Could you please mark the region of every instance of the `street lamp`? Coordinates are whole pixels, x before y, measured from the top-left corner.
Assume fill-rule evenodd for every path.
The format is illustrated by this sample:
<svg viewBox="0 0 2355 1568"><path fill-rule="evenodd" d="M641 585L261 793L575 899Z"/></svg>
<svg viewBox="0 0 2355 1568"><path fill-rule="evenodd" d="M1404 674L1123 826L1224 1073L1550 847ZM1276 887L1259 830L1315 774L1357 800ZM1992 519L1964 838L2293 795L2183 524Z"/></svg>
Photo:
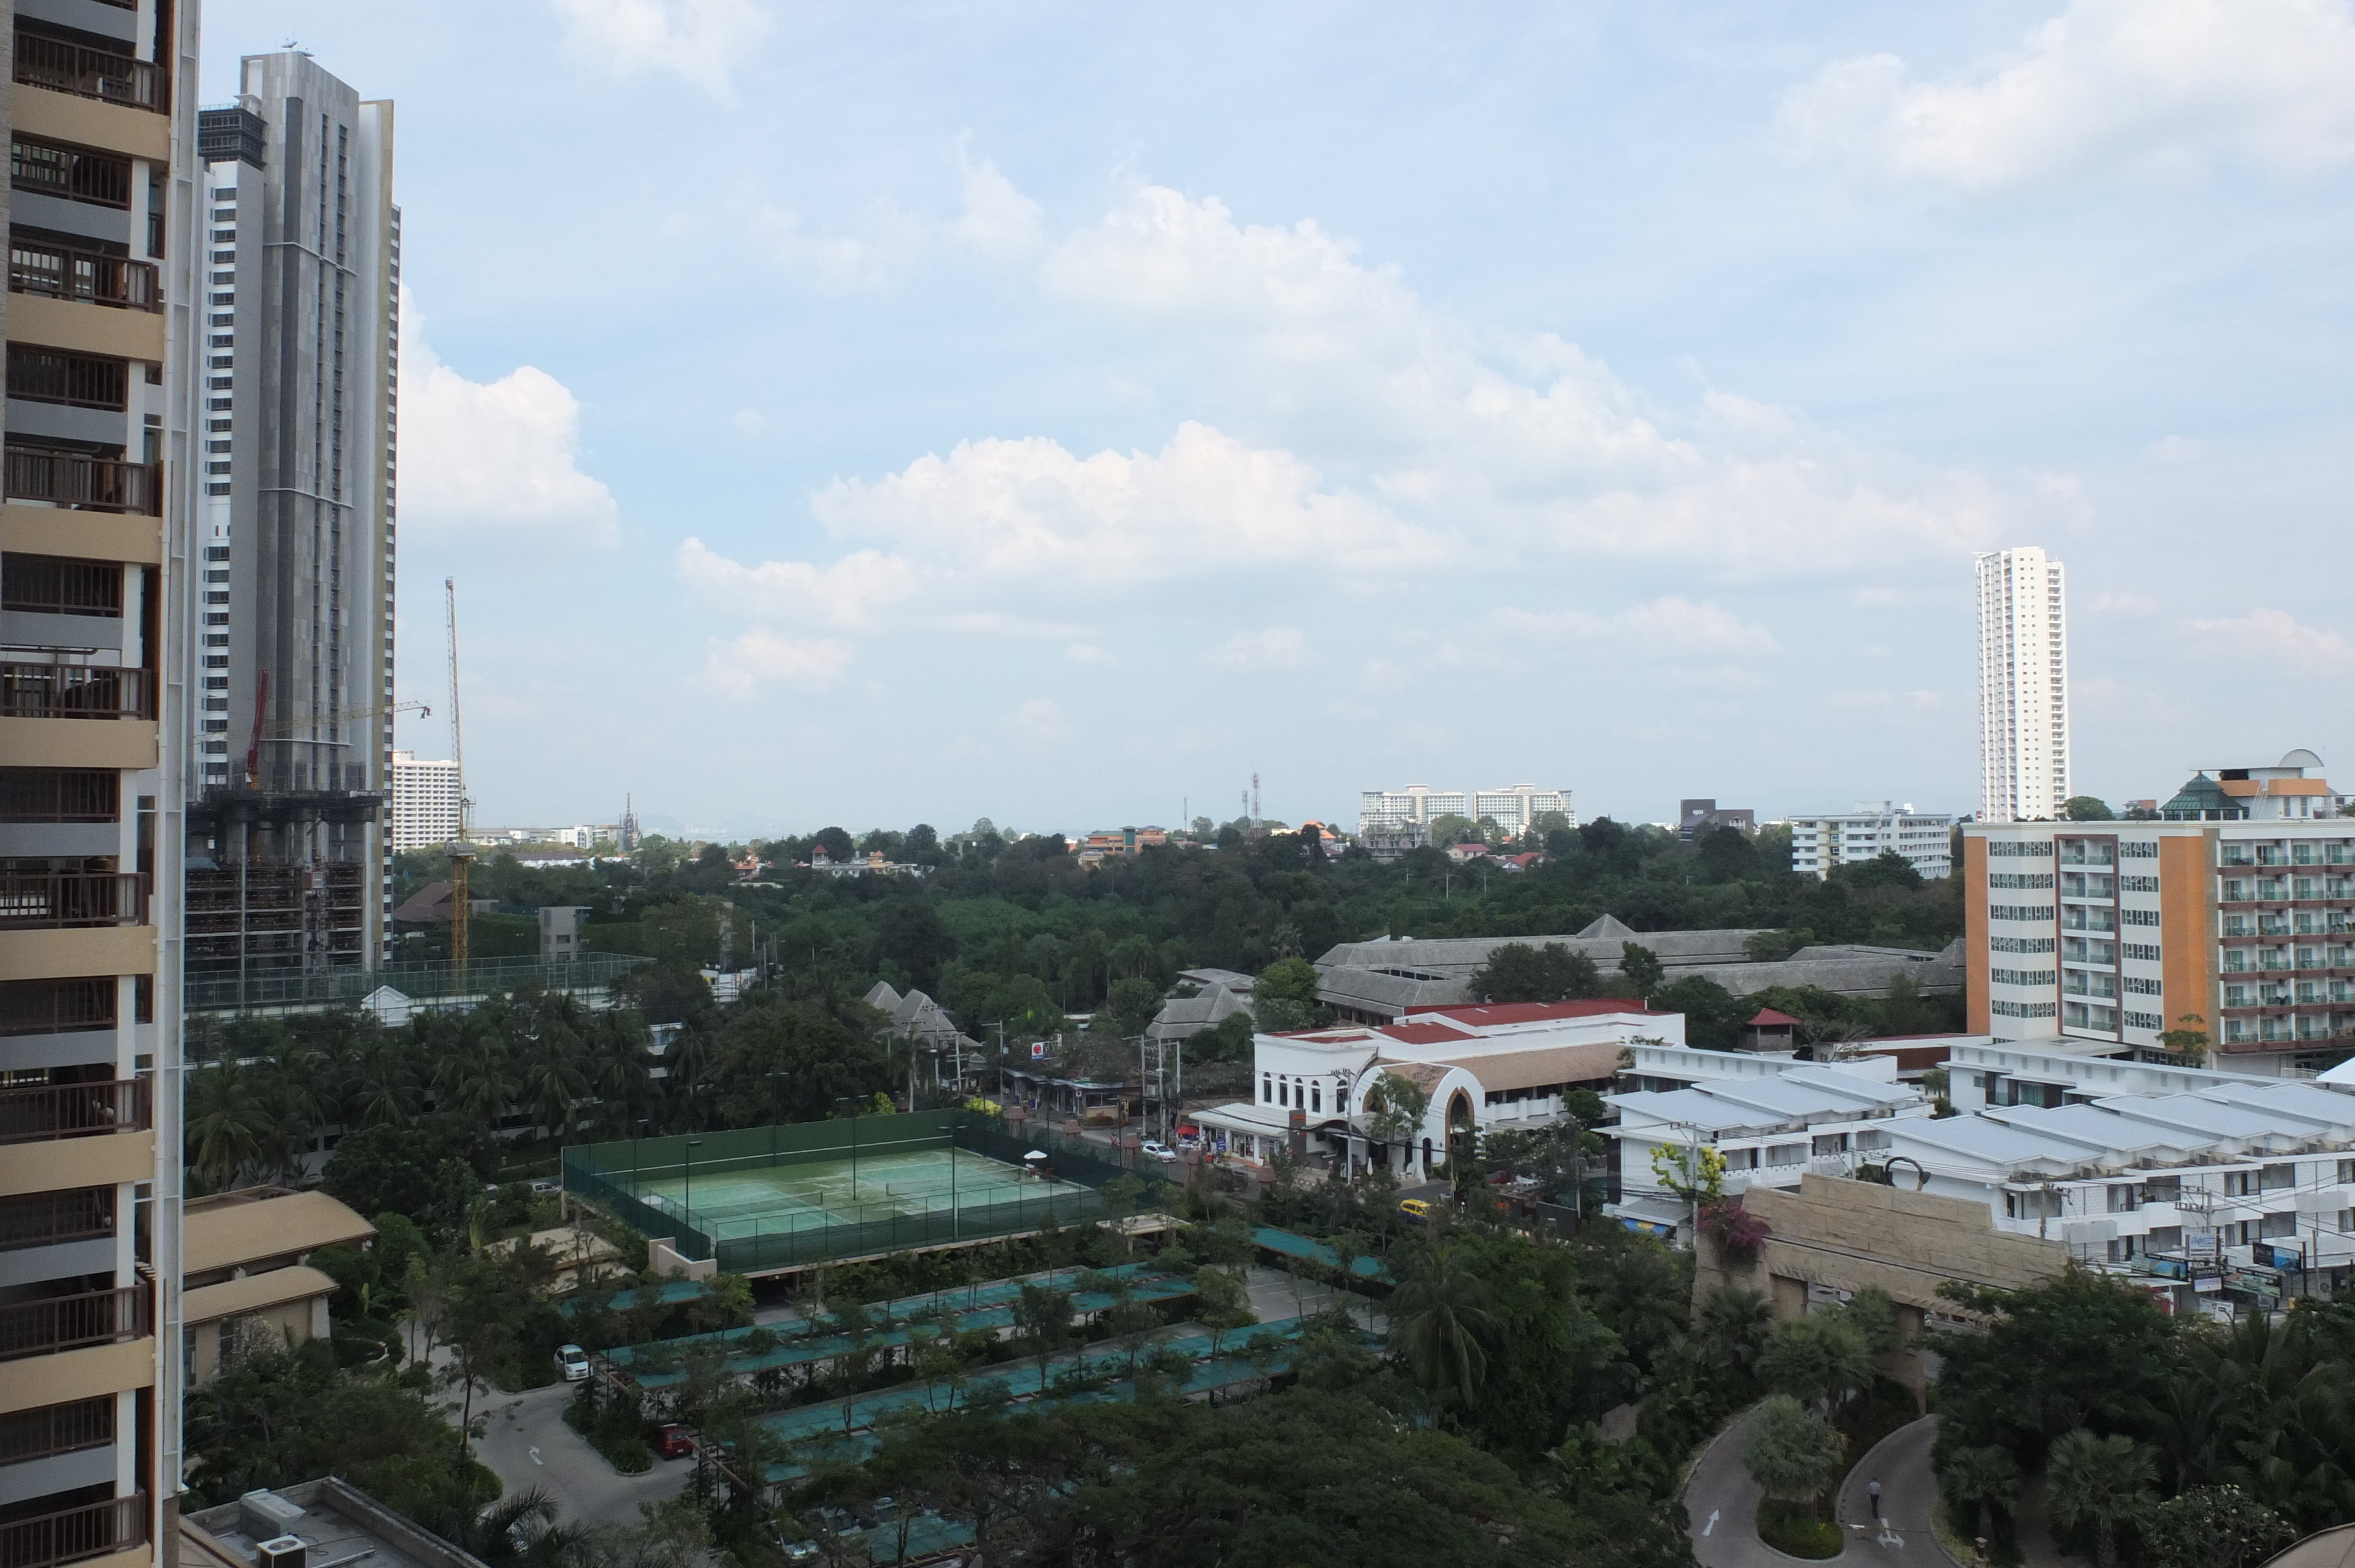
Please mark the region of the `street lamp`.
<svg viewBox="0 0 2355 1568"><path fill-rule="evenodd" d="M685 1187L683 1200L684 1218L690 1229L694 1224L691 1198L692 1191L692 1161L694 1150L702 1144L703 1139L691 1137L685 1141Z"/></svg>

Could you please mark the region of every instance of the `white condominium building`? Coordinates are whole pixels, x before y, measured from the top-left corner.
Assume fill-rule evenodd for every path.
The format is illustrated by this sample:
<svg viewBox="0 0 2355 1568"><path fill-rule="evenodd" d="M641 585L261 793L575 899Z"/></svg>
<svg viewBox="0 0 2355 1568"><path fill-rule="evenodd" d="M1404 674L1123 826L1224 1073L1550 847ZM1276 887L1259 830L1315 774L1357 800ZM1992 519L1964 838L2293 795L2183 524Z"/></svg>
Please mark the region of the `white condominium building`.
<svg viewBox="0 0 2355 1568"><path fill-rule="evenodd" d="M1901 853L1923 878L1942 878L1951 872L1951 832L1955 819L1952 813L1919 813L1911 804L1865 803L1849 813L1796 816L1790 819L1793 871L1822 878L1836 866L1870 861L1886 853Z"/></svg>
<svg viewBox="0 0 2355 1568"><path fill-rule="evenodd" d="M452 760L418 760L410 751L396 750L391 755L392 769L389 843L395 853L442 845L458 837L461 824L460 810L463 787L458 762Z"/></svg>
<svg viewBox="0 0 2355 1568"><path fill-rule="evenodd" d="M1527 831L1540 812L1559 812L1572 828L1578 824L1570 789L1544 790L1529 784L1516 784L1481 791L1435 790L1425 785L1412 785L1401 790L1363 790L1359 828L1361 833L1429 823L1442 815L1464 816L1475 821L1490 818L1505 834L1517 836Z"/></svg>
<svg viewBox="0 0 2355 1568"><path fill-rule="evenodd" d="M2071 794L2066 630L2062 566L2038 547L2029 546L1978 556L1982 762L1981 820L1990 821L2057 820Z"/></svg>

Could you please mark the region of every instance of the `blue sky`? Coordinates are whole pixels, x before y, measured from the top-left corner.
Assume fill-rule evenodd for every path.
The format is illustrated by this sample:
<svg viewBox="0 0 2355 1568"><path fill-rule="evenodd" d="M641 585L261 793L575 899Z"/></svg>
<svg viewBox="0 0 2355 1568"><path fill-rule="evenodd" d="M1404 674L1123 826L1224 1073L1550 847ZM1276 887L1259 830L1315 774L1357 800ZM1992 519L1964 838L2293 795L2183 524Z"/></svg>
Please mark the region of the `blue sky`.
<svg viewBox="0 0 2355 1568"><path fill-rule="evenodd" d="M400 743L443 752L442 577L460 580L470 788L486 824L611 820L627 789L648 816L730 833L972 821L1067 831L1233 812L1254 768L1271 817L1348 819L1367 786L1570 787L1584 814L1658 821L1690 793L1777 814L1887 797L1966 811L1977 788L1972 552L2037 542L2070 567L2078 788L2115 799L2169 792L2189 769L2311 747L2355 778L2349 521L2355 493L2355 15L2347 0L2062 0L1978 5L790 5L782 0L506 0L491 5L210 0L207 100L233 90L235 56L296 41L367 95L397 100L405 231L400 687L435 706Z"/></svg>

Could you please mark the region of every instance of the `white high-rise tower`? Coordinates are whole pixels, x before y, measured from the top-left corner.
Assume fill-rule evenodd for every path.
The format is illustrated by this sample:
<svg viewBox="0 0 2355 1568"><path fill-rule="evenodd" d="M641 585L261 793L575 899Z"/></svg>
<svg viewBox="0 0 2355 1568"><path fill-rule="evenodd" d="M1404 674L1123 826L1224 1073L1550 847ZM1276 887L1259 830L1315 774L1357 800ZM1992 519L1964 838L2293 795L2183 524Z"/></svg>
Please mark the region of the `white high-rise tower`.
<svg viewBox="0 0 2355 1568"><path fill-rule="evenodd" d="M2062 566L2039 547L2026 546L1978 556L1982 762L1982 820L1998 822L2058 819L2071 793L2067 653Z"/></svg>

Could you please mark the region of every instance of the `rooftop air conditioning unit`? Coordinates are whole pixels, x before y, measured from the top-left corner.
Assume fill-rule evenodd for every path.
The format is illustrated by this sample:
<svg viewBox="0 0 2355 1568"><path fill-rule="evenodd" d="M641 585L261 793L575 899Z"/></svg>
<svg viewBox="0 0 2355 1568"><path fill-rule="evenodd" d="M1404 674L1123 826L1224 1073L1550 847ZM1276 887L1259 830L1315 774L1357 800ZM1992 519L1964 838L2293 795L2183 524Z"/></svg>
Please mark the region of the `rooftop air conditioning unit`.
<svg viewBox="0 0 2355 1568"><path fill-rule="evenodd" d="M304 1513L301 1507L264 1488L243 1494L240 1499L240 1529L258 1542L290 1535Z"/></svg>
<svg viewBox="0 0 2355 1568"><path fill-rule="evenodd" d="M256 1568L306 1568L307 1544L302 1538L289 1534L259 1542L255 1550Z"/></svg>

